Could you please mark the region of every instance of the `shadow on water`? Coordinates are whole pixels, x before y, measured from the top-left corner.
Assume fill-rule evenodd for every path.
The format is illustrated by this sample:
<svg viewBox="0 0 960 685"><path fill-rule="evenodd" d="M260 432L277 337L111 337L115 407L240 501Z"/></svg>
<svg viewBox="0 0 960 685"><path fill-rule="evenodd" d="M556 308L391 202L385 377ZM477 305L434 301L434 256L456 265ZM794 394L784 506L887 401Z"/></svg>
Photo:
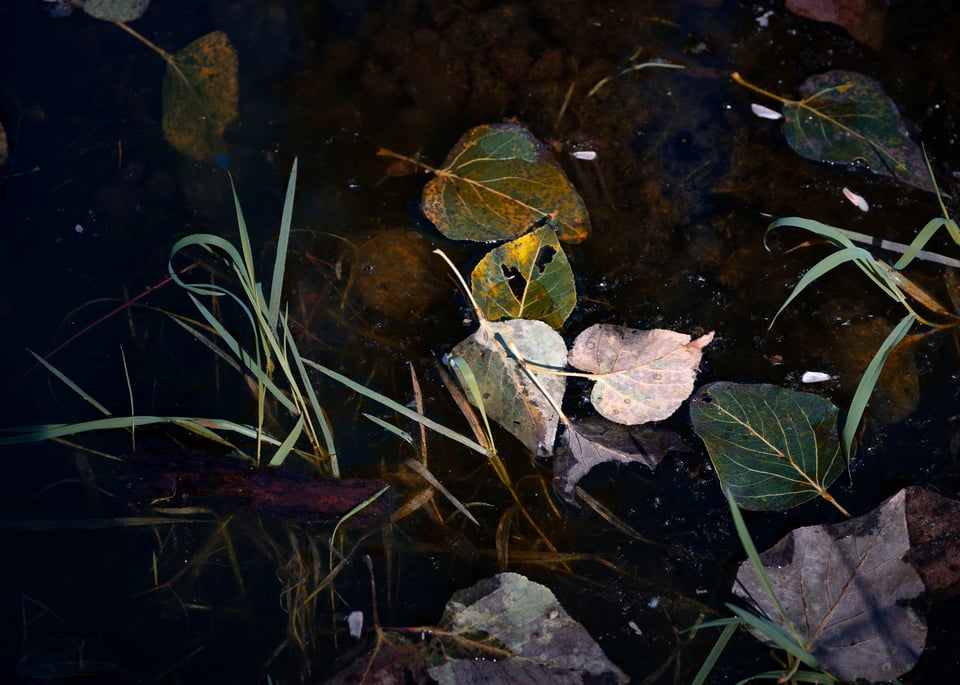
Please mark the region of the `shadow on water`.
<svg viewBox="0 0 960 685"><path fill-rule="evenodd" d="M799 387L804 370L824 370L835 379L814 389L844 408L874 350L900 316L854 269L837 271L767 327L799 275L826 252L818 246L786 253L800 239L783 233L766 252L761 238L771 216L800 215L905 243L939 209L933 197L878 176L806 161L786 147L779 126L749 113L755 96L729 80L732 70L785 95L810 75L831 69L857 70L881 82L949 185L956 186L959 152L956 53L960 15L949 2L891 3L880 50L868 48L834 26L795 17L773 2L516 3L223 1L199 2L156 2L134 28L169 51L215 29L227 32L240 57L240 116L225 133L231 169L264 274L269 272L289 163L299 158L300 176L287 277L289 309L302 352L405 404L413 398L408 362L417 372L427 415L466 433L468 428L437 376L436 359L471 331L470 311L433 250L441 247L466 274L487 250L445 240L420 213L417 203L426 174L389 175L381 146L439 165L460 134L478 124L517 120L550 144L588 207L594 233L568 250L581 300L562 332L567 339L596 322L718 335L703 358L698 383L730 379ZM586 556L563 566L513 508L515 502L482 457L431 435L429 469L463 502L479 503L475 527L439 499L392 523L386 514L340 531L333 547L352 556L329 589L331 523L251 515L241 501L211 507L178 491L145 491L138 460L208 453L212 463L232 457L180 431L144 429L134 455L127 435L85 438L84 447L124 457L123 463L55 443L1 448L6 469L0 513L4 568L2 669L29 677L75 677L78 648L103 682L257 682L322 681L357 648L345 632L345 614L371 605L364 553L374 560L381 622L398 626L435 625L450 594L504 568L497 550L510 549L509 567L547 585L634 682L688 682L711 647L713 634L691 639L676 632L721 612L742 553L709 460L683 409L663 424L682 435L690 451L671 454L654 473L637 466L599 466L579 483L642 537L629 538L590 509L561 506L550 496L550 465L535 462L505 434L496 434L519 496L557 549ZM82 420L93 410L34 366L24 348L47 353L119 304L165 280L170 245L185 234L208 232L236 239L228 179L222 169L183 158L162 139L160 99L164 62L119 29L80 14L58 19L38 0L0 6L0 117L11 151L0 178L0 320L2 327L4 426ZM52 358L67 375L120 416L129 411L122 347L138 413L255 418L256 404L234 373L160 311L194 314L182 290L165 286L85 333ZM835 494L855 516L911 483L955 497L960 489L955 430L957 361L953 339L943 334L922 339L896 365L867 419L854 487L838 482ZM390 481L392 512L423 493L426 484L403 464L416 452L360 415L372 407L317 377L347 476ZM942 603L931 612L930 648L908 682L938 682L960 666L950 638L960 627ZM796 526L838 519L832 507L815 501L788 512L747 516L758 547L763 550ZM711 682L731 682L774 666L765 649L740 635ZM175 505L194 522L120 524L121 518L153 516L156 500ZM631 71L590 90L632 61L683 63L687 69ZM941 270L920 265L916 278L946 301ZM842 200L843 185L870 199L867 215ZM574 384L584 396L568 398L570 412L586 412L586 386ZM575 158L578 149L597 152L593 161ZM945 239L930 249L950 253Z"/></svg>

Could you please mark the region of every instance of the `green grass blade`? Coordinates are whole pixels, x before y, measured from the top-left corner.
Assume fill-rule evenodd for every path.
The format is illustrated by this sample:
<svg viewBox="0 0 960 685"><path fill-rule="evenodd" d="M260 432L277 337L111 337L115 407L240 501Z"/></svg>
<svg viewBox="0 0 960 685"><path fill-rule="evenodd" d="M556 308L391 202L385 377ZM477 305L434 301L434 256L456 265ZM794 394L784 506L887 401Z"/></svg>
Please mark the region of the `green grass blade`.
<svg viewBox="0 0 960 685"><path fill-rule="evenodd" d="M821 236L843 247L854 247L854 243L844 234L842 230L813 220L800 217L785 217L773 221L767 228L764 234L764 245L766 249L770 249L767 243L767 238L770 233L775 230L782 227L793 227L800 228Z"/></svg>
<svg viewBox="0 0 960 685"><path fill-rule="evenodd" d="M739 621L736 623L730 623L725 626L710 652L707 656L691 684L692 685L702 685L706 680L724 650L737 629Z"/></svg>
<svg viewBox="0 0 960 685"><path fill-rule="evenodd" d="M444 362L453 371L461 386L480 413L485 425L487 436L491 450L496 453L495 445L492 431L485 408L483 397L473 371L465 359L458 355L450 354L444 356Z"/></svg>
<svg viewBox="0 0 960 685"><path fill-rule="evenodd" d="M433 420L416 412L386 396L369 389L347 377L339 373L310 360L304 359L304 363L336 381L346 386L355 392L387 407L396 412L421 424L442 435L486 456L488 452L483 446L462 434L452 430Z"/></svg>
<svg viewBox="0 0 960 685"><path fill-rule="evenodd" d="M871 360L861 378L854 395L844 425L842 435L843 447L849 463L853 456L852 452L854 439L868 402L888 357L891 351L907 334L917 319L917 315L911 312L906 315L891 332L884 341Z"/></svg>
<svg viewBox="0 0 960 685"><path fill-rule="evenodd" d="M755 546L747 528L738 504L733 496L728 490L723 489L735 526L741 544L747 554L748 558L764 589L773 602L783 623L793 635L798 635L781 604L767 575L759 554Z"/></svg>
<svg viewBox="0 0 960 685"><path fill-rule="evenodd" d="M330 547L328 563L328 568L333 569L333 546L340 528L345 522L364 509L390 489L390 485L386 485L368 498L355 506L340 518L334 528L330 538Z"/></svg>
<svg viewBox="0 0 960 685"><path fill-rule="evenodd" d="M398 437L415 448L416 444L413 437L406 431L374 415L365 412L361 414L366 418L380 427Z"/></svg>
<svg viewBox="0 0 960 685"><path fill-rule="evenodd" d="M760 673L740 681L736 684L739 685L755 681L794 683L794 682L815 683L825 685L837 683L837 679L827 673L806 671L795 671L779 670Z"/></svg>
<svg viewBox="0 0 960 685"><path fill-rule="evenodd" d="M96 400L45 359L29 349L27 351L43 366L52 374L74 392L87 402L93 406L105 416L109 417L113 414L103 405Z"/></svg>
<svg viewBox="0 0 960 685"><path fill-rule="evenodd" d="M270 301L268 311L268 320L272 328L276 329L279 317L280 303L283 286L285 264L288 249L298 168L298 162L295 157L290 173L283 208L280 229L271 283Z"/></svg>
<svg viewBox="0 0 960 685"><path fill-rule="evenodd" d="M252 249L245 220L232 176L228 174L233 197L238 229L243 257L231 257L234 267L239 270L237 275L241 275L241 280L246 280L250 286L255 286L256 282ZM247 296L251 301L255 299L251 291ZM235 249L231 246L231 250L236 253Z"/></svg>
<svg viewBox="0 0 960 685"><path fill-rule="evenodd" d="M133 392L124 351L121 345L120 351L123 369L127 387L130 407L130 415L135 416L136 415ZM131 424L130 428L131 436L131 447L133 452L136 452L136 439L135 424Z"/></svg>
<svg viewBox="0 0 960 685"><path fill-rule="evenodd" d="M916 256L926 245L939 229L946 226L950 220L942 217L938 217L929 221L911 242L906 251L897 261L893 266L894 269L901 270L911 263Z"/></svg>
<svg viewBox="0 0 960 685"><path fill-rule="evenodd" d="M269 463L270 467L278 467L283 463L295 446L297 441L303 432L305 416L302 413L298 418L297 422L293 428L284 439L271 459Z"/></svg>
<svg viewBox="0 0 960 685"><path fill-rule="evenodd" d="M771 321L770 328L772 328L778 317L793 300L810 285L819 278L834 268L849 261L866 260L873 260L872 256L867 250L852 245L829 255L812 267L801 279L781 306Z"/></svg>
<svg viewBox="0 0 960 685"><path fill-rule="evenodd" d="M727 603L727 608L741 618L745 624L803 663L818 670L822 668L817 659L811 654L789 633L779 625L768 619L759 616L741 607Z"/></svg>

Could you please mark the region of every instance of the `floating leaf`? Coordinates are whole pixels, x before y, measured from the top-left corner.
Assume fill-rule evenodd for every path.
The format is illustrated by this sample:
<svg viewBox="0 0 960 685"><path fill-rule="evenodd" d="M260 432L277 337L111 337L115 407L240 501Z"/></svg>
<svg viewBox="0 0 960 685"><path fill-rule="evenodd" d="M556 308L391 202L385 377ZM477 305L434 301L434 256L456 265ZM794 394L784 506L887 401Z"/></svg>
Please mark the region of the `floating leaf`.
<svg viewBox="0 0 960 685"><path fill-rule="evenodd" d="M84 12L89 15L102 20L117 22L130 22L142 17L149 5L149 0L86 0L82 5Z"/></svg>
<svg viewBox="0 0 960 685"><path fill-rule="evenodd" d="M572 685L590 682L617 684L629 682L629 678L607 658L585 628L570 617L549 589L516 573L502 573L455 593L448 602L438 630L434 634L428 655L429 675L442 685L473 683L547 683L559 685Z"/></svg>
<svg viewBox="0 0 960 685"><path fill-rule="evenodd" d="M882 46L884 23L888 7L888 0L786 0L786 9L795 14L818 21L833 23L843 28L856 40L878 51Z"/></svg>
<svg viewBox="0 0 960 685"><path fill-rule="evenodd" d="M574 502L574 494L579 480L595 466L604 462L640 463L654 470L669 450L686 451L686 447L678 435L665 429L651 426L624 426L604 421L595 420L568 424L561 438L562 448L558 450L553 468L554 486L559 495L570 504Z"/></svg>
<svg viewBox="0 0 960 685"><path fill-rule="evenodd" d="M589 234L590 224L584 203L546 146L520 125L480 125L464 134L449 154L443 169L435 170L436 176L424 187L421 204L424 213L444 235L452 239L488 242L513 239L545 223L556 224L561 240L578 243Z"/></svg>
<svg viewBox="0 0 960 685"><path fill-rule="evenodd" d="M532 451L539 454L552 454L559 417L548 401L529 378L527 373L505 347L505 343L511 344L524 359L548 367L563 369L566 363L566 346L561 336L544 322L519 319L502 322L487 322L472 335L454 347L452 354L461 356L471 368L481 391L487 415L513 434ZM533 372L558 405L562 402L565 389L565 377L543 372Z"/></svg>
<svg viewBox="0 0 960 685"><path fill-rule="evenodd" d="M590 327L578 336L571 350L569 363L576 368L594 375L596 383L591 394L591 401L595 409L606 418L617 423L629 425L667 419L692 392L703 348L713 340L712 332L692 341L689 335L661 329L641 330L606 324L599 324Z"/></svg>
<svg viewBox="0 0 960 685"><path fill-rule="evenodd" d="M165 137L178 151L198 161L213 162L215 155L223 152L225 145L222 138L225 128L238 117L238 66L237 55L226 34L218 31L207 34L176 53L168 64L163 83L163 129Z"/></svg>
<svg viewBox="0 0 960 685"><path fill-rule="evenodd" d="M690 410L694 431L704 441L723 488L730 492L741 507L753 510L777 510L796 506L819 495L843 511L826 490L843 470L844 463L837 434L838 408L822 397L765 384L748 385L726 382L719 382L705 386L691 399Z"/></svg>
<svg viewBox="0 0 960 685"><path fill-rule="evenodd" d="M799 154L809 159L827 162L850 164L860 161L865 162L873 172L891 176L902 182L932 192L933 187L920 149L910 139L894 103L886 96L877 82L856 72L836 70L808 78L800 87L800 92L808 97L800 101L786 101L783 108L785 120L784 130L788 144Z"/></svg>
<svg viewBox="0 0 960 685"><path fill-rule="evenodd" d="M576 288L572 270L552 227L545 226L489 251L473 270L471 280L472 292L486 318L492 321L521 318L544 321L554 328L560 328L576 304Z"/></svg>
<svg viewBox="0 0 960 685"><path fill-rule="evenodd" d="M807 650L827 669L844 681L866 680L876 682L893 680L913 667L924 647L927 633L925 623L905 602L919 595L924 589L919 575L903 558L910 548L905 511L905 490L901 491L876 509L859 518L828 526L812 526L796 529L760 556L776 596ZM754 600L765 613L780 622L778 611L749 561L740 566L733 592Z"/></svg>

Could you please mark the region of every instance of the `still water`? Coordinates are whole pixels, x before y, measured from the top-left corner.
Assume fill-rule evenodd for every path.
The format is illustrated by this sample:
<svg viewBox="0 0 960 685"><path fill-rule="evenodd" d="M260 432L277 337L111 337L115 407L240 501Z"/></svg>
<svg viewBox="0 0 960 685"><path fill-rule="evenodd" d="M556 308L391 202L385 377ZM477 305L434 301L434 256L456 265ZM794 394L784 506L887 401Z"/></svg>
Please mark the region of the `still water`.
<svg viewBox="0 0 960 685"><path fill-rule="evenodd" d="M922 139L946 190L955 187L960 166L958 10L948 2L892 2L873 48L835 26L794 16L776 2L396 2L260 0L157 1L131 27L164 51L175 52L212 30L225 32L238 54L239 110L223 135L220 163L190 159L164 139L163 58L127 33L81 12L55 18L42 0L9 0L0 5L0 119L10 148L0 175L0 306L3 426L95 419L97 411L36 366L27 348L45 356L115 414L211 416L255 423L256 405L242 380L164 312L197 316L184 291L165 281L170 247L185 234L210 233L237 240L227 166L244 209L261 273L270 273L288 171L297 157L299 175L285 292L302 352L403 403L413 402L409 365L418 373L426 414L461 431L469 431L438 377L435 361L472 330L469 308L432 250L441 247L466 274L487 250L447 240L423 217L417 204L428 174L393 175L380 147L439 165L461 134L480 123L518 122L549 144L588 207L594 233L567 250L580 296L564 337L599 322L718 335L705 354L698 383L726 380L798 386L803 371L825 371L833 380L813 390L846 407L866 362L900 315L854 268L839 270L801 298L768 330L773 315L805 269L827 253L820 247L783 253L803 238L781 234L766 252L762 234L771 217L797 214L903 243L940 210L933 196L882 176L805 160L787 147L779 122L754 117L750 104L778 105L730 81L732 71L777 94L795 97L804 78L833 69L855 70L880 82L917 142ZM136 448L122 432L81 437L77 445L45 444L0 448L5 470L1 514L3 677L76 677L76 653L102 682L321 682L360 653L344 630L349 611L371 611L367 554L376 574L380 621L389 626L435 625L450 594L500 570L514 570L548 586L633 682L689 682L712 645L714 633L678 634L698 621L723 615L732 576L743 555L707 456L682 408L663 425L679 434L690 450L671 453L654 474L641 466L599 466L580 485L644 538L630 538L590 509L562 506L549 494L550 472L503 433L497 440L521 498L557 549L589 557L560 566L524 522L514 519L506 538L514 553L505 567L496 554L513 501L482 458L434 435L428 438L430 471L463 502L475 503L479 526L467 523L442 499L388 525L388 513L350 528L335 546L352 555L333 588L304 601L329 570L330 525L255 513L233 503L213 507L214 520L155 525L150 499L168 495L152 464L205 452L211 474L228 454L175 430L139 431ZM900 358L867 419L854 486L842 477L834 492L856 516L908 484L924 485L953 498L960 492L955 434L957 358L950 333L922 338ZM392 483L389 511L397 511L426 487L403 463L419 452L361 416L364 410L396 423L397 417L318 377L315 384L331 421L344 474ZM931 631L925 656L904 682L932 683L957 670L957 602L926 606ZM838 520L832 507L814 501L795 510L746 518L761 550L797 526ZM732 682L777 665L750 636L738 635L711 682ZM910 275L942 301L950 302L942 268L921 265ZM585 384L568 397L571 412L588 413ZM869 200L865 214L843 198L845 185ZM628 68L654 59L686 67L682 70ZM149 290L136 304L85 330L119 305ZM954 255L955 246L936 238L929 249ZM230 325L244 330L239 312L225 312Z"/></svg>

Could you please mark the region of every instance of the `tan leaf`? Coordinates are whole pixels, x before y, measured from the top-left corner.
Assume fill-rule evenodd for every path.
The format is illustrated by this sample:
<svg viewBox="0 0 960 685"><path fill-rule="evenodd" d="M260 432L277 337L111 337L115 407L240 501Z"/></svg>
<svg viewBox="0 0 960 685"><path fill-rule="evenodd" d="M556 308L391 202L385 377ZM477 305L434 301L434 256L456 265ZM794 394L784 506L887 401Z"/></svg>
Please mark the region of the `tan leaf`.
<svg viewBox="0 0 960 685"><path fill-rule="evenodd" d="M606 418L617 423L631 425L668 418L692 392L703 348L713 340L713 331L693 341L689 335L663 329L641 330L607 324L598 324L589 328L577 337L569 357L569 363L578 369L595 375L595 385L591 394L591 401L595 409Z"/></svg>

